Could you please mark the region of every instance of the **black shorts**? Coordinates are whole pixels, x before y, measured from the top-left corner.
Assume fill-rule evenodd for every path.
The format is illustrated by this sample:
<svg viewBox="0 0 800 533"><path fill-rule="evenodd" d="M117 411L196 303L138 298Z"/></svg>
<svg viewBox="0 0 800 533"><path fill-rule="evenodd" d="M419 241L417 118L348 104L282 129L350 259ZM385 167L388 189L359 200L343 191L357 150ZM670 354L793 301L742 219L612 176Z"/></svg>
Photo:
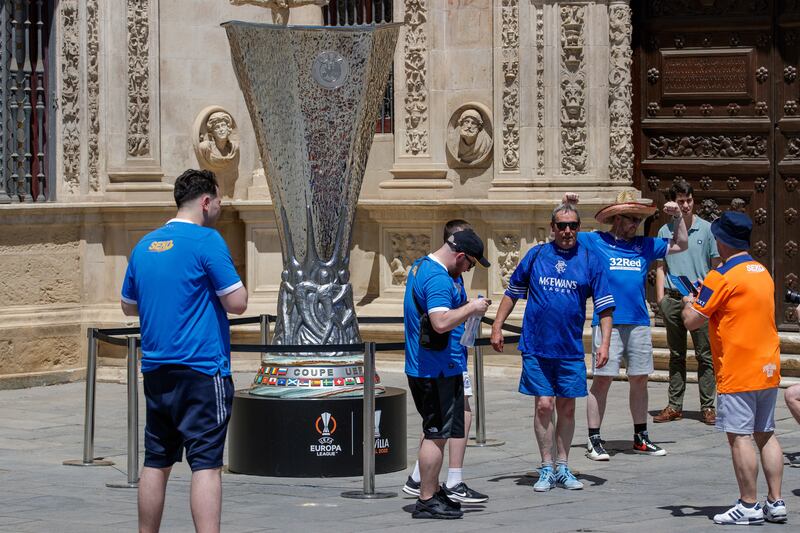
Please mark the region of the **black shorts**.
<svg viewBox="0 0 800 533"><path fill-rule="evenodd" d="M166 468L181 460L185 448L186 458L192 471L222 467L224 446L234 393L232 377L210 376L182 365L165 365L143 374L144 388L147 406L145 432L145 466L155 468Z"/></svg>
<svg viewBox="0 0 800 533"><path fill-rule="evenodd" d="M407 376L410 391L414 400L416 408L422 418L424 436L428 439L464 438L464 390L462 373L454 376L435 378L422 378Z"/></svg>

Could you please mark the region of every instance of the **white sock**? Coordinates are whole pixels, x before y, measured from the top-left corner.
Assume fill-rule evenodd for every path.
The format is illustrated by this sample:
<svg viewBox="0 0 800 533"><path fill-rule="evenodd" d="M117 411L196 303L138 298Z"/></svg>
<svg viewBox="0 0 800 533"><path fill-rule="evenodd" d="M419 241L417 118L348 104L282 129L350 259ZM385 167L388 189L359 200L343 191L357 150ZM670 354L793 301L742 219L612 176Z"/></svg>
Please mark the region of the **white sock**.
<svg viewBox="0 0 800 533"><path fill-rule="evenodd" d="M422 480L421 479L419 468L419 464L418 460L415 464L415 465L414 469L411 475L412 480L418 483Z"/></svg>
<svg viewBox="0 0 800 533"><path fill-rule="evenodd" d="M462 468L448 468L448 475L446 485L448 488L452 488L462 482Z"/></svg>

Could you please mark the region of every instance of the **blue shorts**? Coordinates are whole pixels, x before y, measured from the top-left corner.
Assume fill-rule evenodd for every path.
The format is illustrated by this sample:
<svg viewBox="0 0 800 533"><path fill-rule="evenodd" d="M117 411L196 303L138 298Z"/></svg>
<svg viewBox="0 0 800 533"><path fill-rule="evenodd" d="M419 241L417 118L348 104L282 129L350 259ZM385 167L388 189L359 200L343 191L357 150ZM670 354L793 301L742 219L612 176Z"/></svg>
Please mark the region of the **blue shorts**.
<svg viewBox="0 0 800 533"><path fill-rule="evenodd" d="M180 461L185 448L187 461L192 471L222 467L224 446L234 393L232 377L210 376L181 365L165 365L143 374L144 390L146 399L145 452L144 466L155 468L167 468Z"/></svg>
<svg viewBox="0 0 800 533"><path fill-rule="evenodd" d="M527 395L566 398L573 398L584 397L588 395L586 383L586 366L583 359L565 359L540 357L528 354L522 354L522 371L520 379L519 392Z"/></svg>

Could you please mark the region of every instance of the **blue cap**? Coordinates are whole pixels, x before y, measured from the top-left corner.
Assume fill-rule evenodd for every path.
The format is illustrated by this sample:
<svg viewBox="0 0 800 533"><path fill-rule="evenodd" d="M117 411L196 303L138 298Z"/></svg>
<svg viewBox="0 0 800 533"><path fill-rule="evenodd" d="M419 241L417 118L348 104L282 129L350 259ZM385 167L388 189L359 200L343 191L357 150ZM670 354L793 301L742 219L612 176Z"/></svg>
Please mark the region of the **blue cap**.
<svg viewBox="0 0 800 533"><path fill-rule="evenodd" d="M711 228L712 234L720 241L730 247L740 250L745 250L750 248L750 239L752 228L752 222L747 214L737 211L726 211L723 215L712 223Z"/></svg>

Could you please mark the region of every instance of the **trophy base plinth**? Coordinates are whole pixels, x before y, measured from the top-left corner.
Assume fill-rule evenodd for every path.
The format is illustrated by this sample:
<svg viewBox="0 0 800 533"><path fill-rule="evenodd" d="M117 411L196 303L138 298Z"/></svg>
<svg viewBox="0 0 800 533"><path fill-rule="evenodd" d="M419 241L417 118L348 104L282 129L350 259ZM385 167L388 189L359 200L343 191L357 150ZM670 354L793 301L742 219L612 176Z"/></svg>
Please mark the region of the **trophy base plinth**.
<svg viewBox="0 0 800 533"><path fill-rule="evenodd" d="M363 474L362 455L362 397L337 397L294 399L254 396L244 389L235 393L228 435L228 470L233 473L274 477L338 477L359 476ZM375 426L367 430L374 432L375 474L381 474L407 469L406 390L387 386L385 393L375 397Z"/></svg>

